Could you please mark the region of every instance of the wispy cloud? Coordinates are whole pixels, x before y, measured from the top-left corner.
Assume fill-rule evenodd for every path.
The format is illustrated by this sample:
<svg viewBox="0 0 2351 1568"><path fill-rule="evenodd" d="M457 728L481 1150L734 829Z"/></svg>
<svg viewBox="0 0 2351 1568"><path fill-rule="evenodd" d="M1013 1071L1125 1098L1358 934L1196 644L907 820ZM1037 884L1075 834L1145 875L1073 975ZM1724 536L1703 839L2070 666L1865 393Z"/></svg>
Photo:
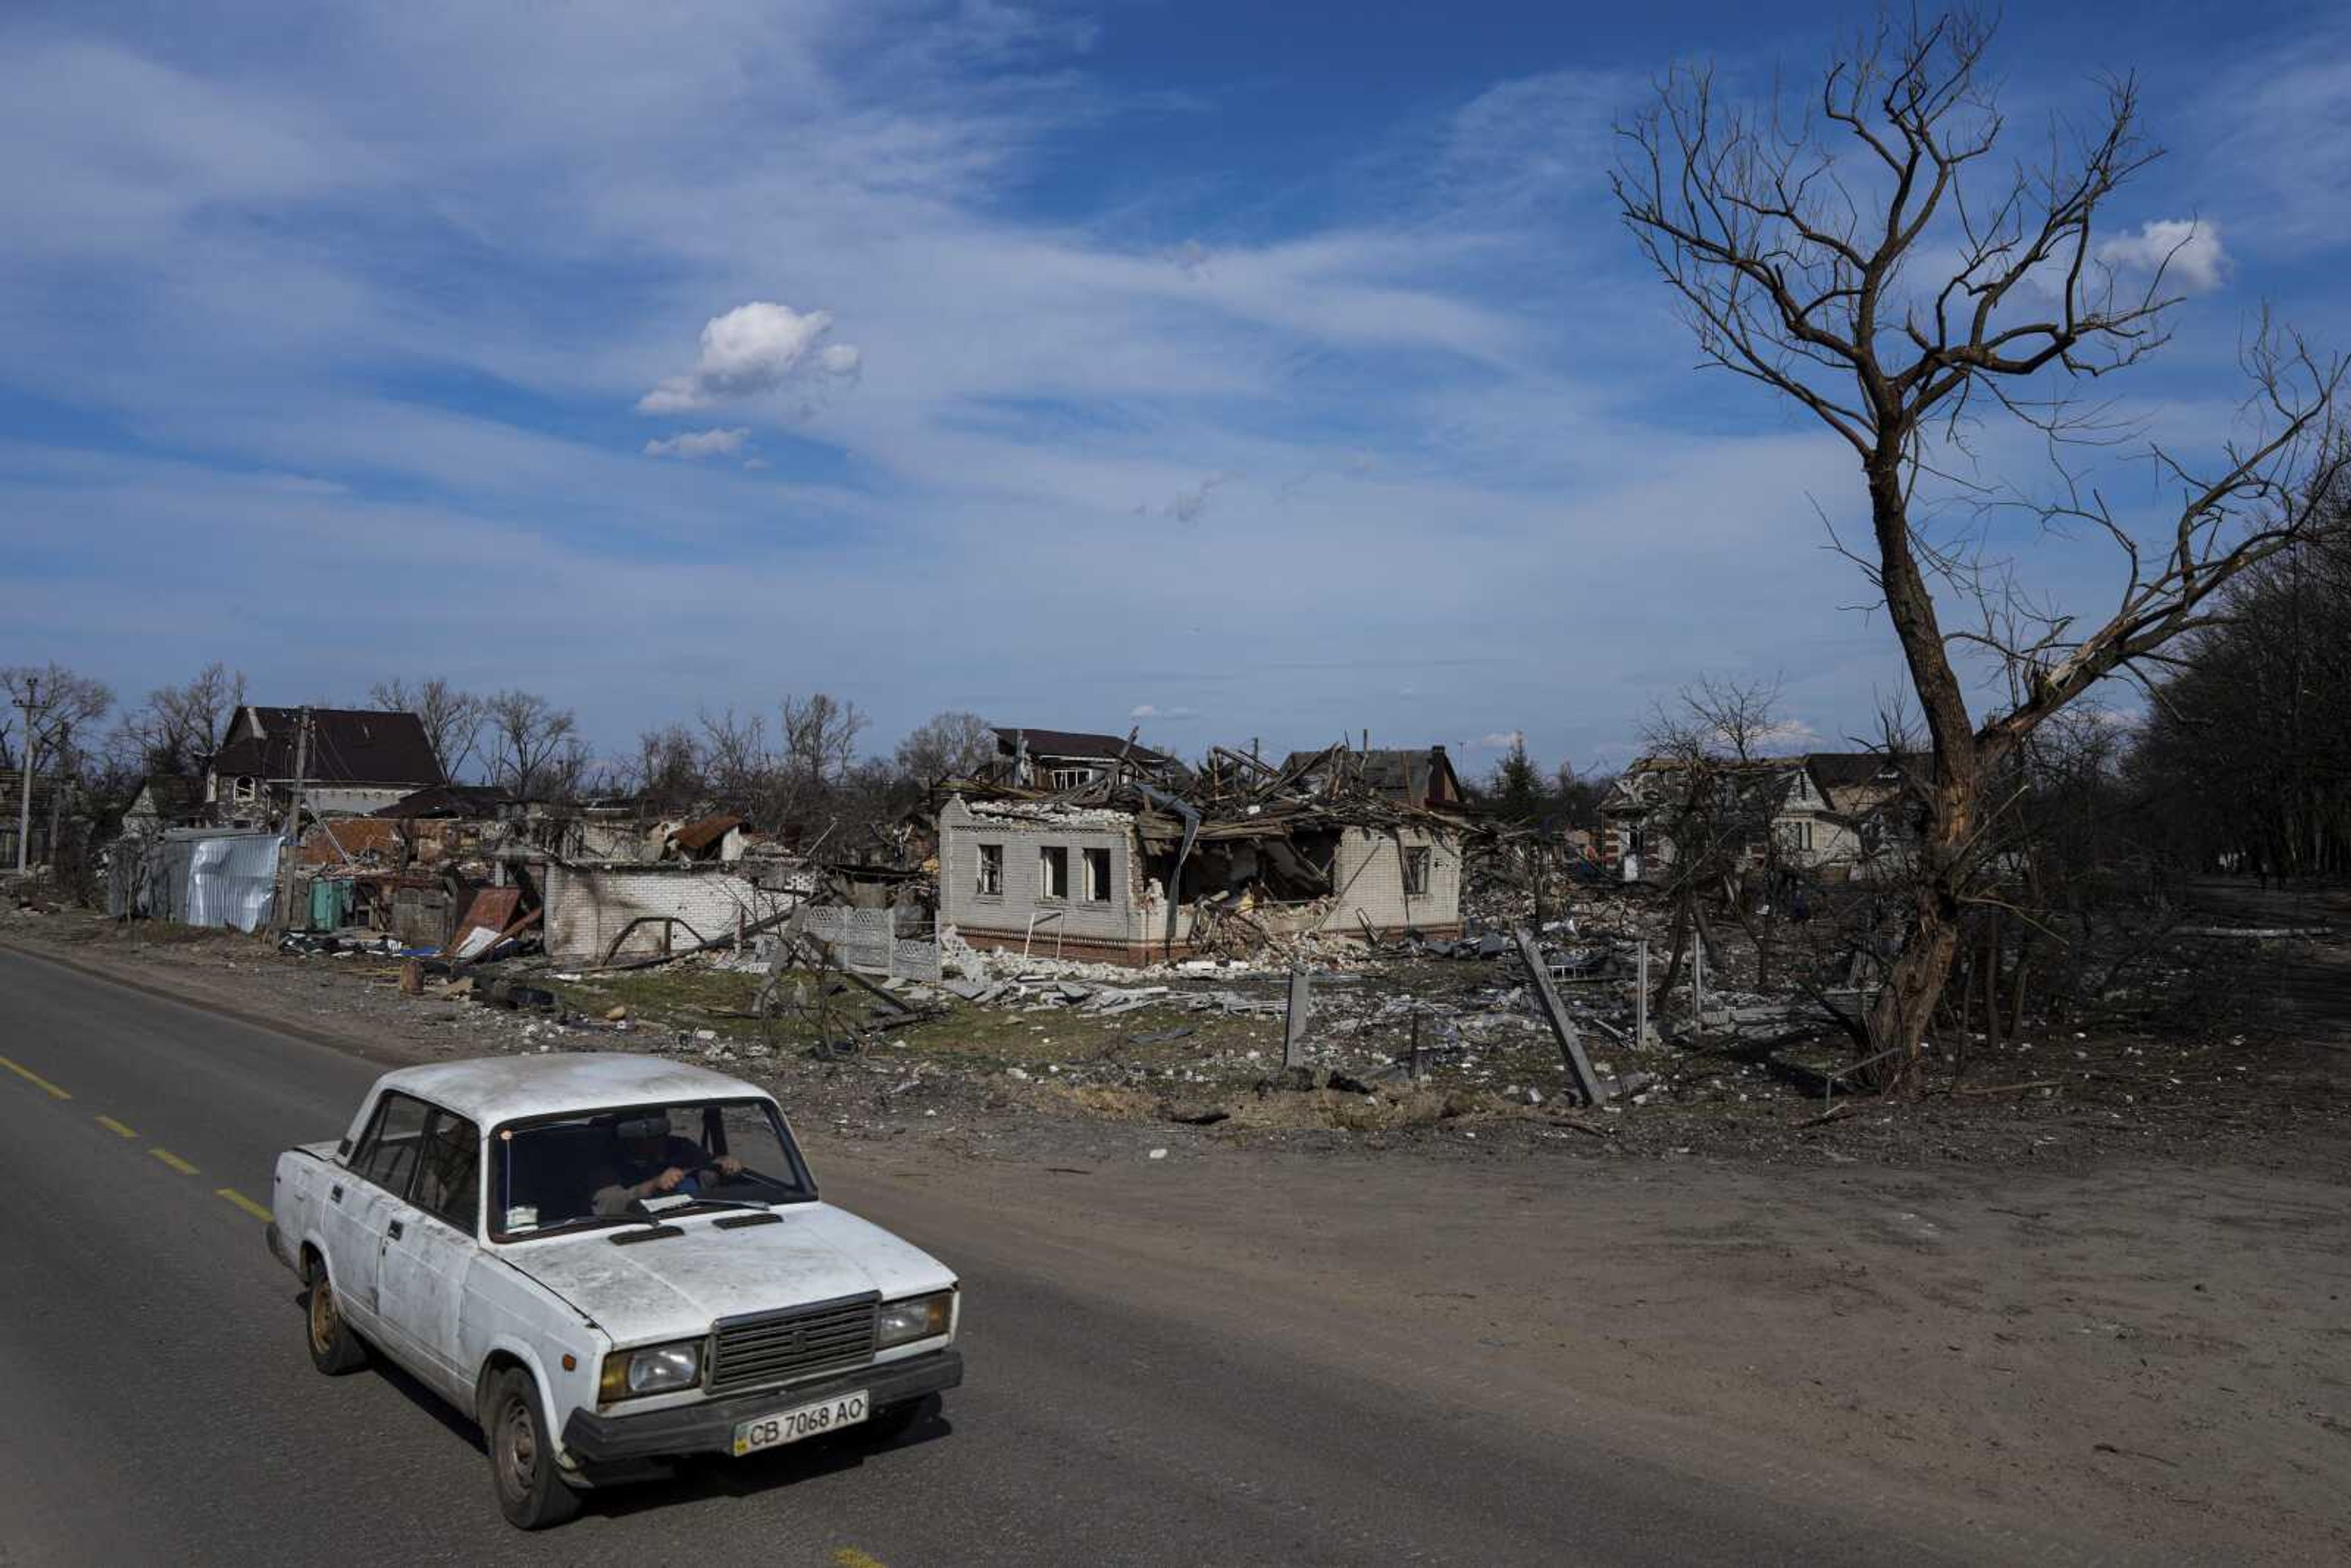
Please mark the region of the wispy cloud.
<svg viewBox="0 0 2351 1568"><path fill-rule="evenodd" d="M647 455L692 460L716 455L731 455L740 451L750 434L747 428L737 427L683 433L674 436L648 440L643 449Z"/></svg>

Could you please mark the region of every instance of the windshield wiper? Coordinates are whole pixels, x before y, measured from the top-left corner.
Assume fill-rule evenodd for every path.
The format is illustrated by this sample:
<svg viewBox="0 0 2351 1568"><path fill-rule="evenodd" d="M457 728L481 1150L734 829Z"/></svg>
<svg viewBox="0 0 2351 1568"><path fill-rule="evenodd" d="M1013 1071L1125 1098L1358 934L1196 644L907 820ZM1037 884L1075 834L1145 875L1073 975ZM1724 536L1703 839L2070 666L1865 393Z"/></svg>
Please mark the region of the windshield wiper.
<svg viewBox="0 0 2351 1568"><path fill-rule="evenodd" d="M658 1223L671 1217L689 1212L699 1207L749 1210L766 1212L770 1206L763 1202L707 1197L697 1195L665 1195L683 1199L666 1206L659 1210L648 1210L647 1215L653 1222ZM647 1200L640 1199L638 1205L643 1206Z"/></svg>

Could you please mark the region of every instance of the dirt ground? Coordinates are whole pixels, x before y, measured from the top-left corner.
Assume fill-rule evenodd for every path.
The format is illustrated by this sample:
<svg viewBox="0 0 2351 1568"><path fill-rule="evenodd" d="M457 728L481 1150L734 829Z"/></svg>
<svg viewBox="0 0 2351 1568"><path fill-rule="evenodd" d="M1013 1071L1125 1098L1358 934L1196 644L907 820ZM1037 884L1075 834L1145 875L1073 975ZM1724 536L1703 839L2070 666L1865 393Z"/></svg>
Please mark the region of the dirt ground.
<svg viewBox="0 0 2351 1568"><path fill-rule="evenodd" d="M1040 1039L1061 1017L996 1019L961 1068L944 1050L902 1041L846 1061L820 1061L716 1028L596 1037L464 1002L402 998L361 960L284 958L251 939L120 931L65 915L0 922L0 939L184 998L315 1035L391 1062L504 1050L670 1048L773 1083L840 1196L882 1215L909 1214L949 1252L958 1211L1013 1217L1039 1253L1065 1260L1072 1278L1113 1271L1163 1281L1170 1309L1282 1313L1311 1359L1319 1305L1342 1301L1394 1343L1397 1372L1472 1408L1498 1401L1607 1420L1635 1449L1703 1471L1734 1451L1776 1484L1854 1490L1985 1527L2030 1521L2033 1556L2055 1538L2089 1561L2307 1562L2351 1559L2351 1164L2344 1064L2351 1041L2351 958L2339 944L2228 948L2271 1016L2243 1034L2120 1030L2094 1040L2042 1040L1980 1081L2054 1086L1856 1112L1816 1125L1819 1105L1771 1083L1604 1113L1514 1104L1492 1092L1426 1119L1351 1095L1361 1126L1245 1115L1256 1096L1238 1081L1146 1090L1057 1082ZM2340 893L2294 907L2224 887L2213 898L2245 922L2351 916ZM1280 1019L1218 1019L1213 1054L1238 1059L1280 1042ZM1170 1124L1165 1106L1196 1090L1235 1109L1214 1127Z"/></svg>

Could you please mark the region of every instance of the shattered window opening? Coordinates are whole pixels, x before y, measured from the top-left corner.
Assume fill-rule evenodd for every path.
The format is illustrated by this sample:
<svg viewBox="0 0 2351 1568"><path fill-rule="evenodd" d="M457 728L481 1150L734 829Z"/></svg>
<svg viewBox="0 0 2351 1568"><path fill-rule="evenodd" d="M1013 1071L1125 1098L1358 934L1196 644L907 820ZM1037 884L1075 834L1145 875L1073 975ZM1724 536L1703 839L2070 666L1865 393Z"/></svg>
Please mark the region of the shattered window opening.
<svg viewBox="0 0 2351 1568"><path fill-rule="evenodd" d="M1097 769L1090 767L1052 768L1050 772L1050 787L1057 790L1070 789L1092 781L1099 776Z"/></svg>
<svg viewBox="0 0 2351 1568"><path fill-rule="evenodd" d="M1106 848L1090 848L1083 851L1083 890L1085 901L1094 903L1107 903L1111 901L1111 851Z"/></svg>
<svg viewBox="0 0 2351 1568"><path fill-rule="evenodd" d="M1040 849L1040 900L1064 900L1068 897L1070 863L1068 848L1061 846L1046 846Z"/></svg>
<svg viewBox="0 0 2351 1568"><path fill-rule="evenodd" d="M1408 896L1426 895L1428 889L1432 851L1423 845L1405 848L1403 854L1404 892Z"/></svg>
<svg viewBox="0 0 2351 1568"><path fill-rule="evenodd" d="M977 892L980 896L1001 896L1004 892L1004 847L1001 843L983 844L978 845Z"/></svg>

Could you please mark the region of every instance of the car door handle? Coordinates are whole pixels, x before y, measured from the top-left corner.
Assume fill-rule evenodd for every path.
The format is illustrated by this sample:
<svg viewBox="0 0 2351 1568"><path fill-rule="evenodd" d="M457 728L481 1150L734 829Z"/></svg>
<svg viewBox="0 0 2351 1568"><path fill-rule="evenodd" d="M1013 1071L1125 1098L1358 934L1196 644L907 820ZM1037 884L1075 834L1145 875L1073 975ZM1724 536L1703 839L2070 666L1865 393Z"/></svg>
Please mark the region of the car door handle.
<svg viewBox="0 0 2351 1568"><path fill-rule="evenodd" d="M330 1186L330 1201L339 1205L342 1199L344 1188L340 1185Z"/></svg>
<svg viewBox="0 0 2351 1568"><path fill-rule="evenodd" d="M387 1231L389 1238L395 1240L400 1239L403 1234L403 1225L402 1221L395 1219L389 1222Z"/></svg>

